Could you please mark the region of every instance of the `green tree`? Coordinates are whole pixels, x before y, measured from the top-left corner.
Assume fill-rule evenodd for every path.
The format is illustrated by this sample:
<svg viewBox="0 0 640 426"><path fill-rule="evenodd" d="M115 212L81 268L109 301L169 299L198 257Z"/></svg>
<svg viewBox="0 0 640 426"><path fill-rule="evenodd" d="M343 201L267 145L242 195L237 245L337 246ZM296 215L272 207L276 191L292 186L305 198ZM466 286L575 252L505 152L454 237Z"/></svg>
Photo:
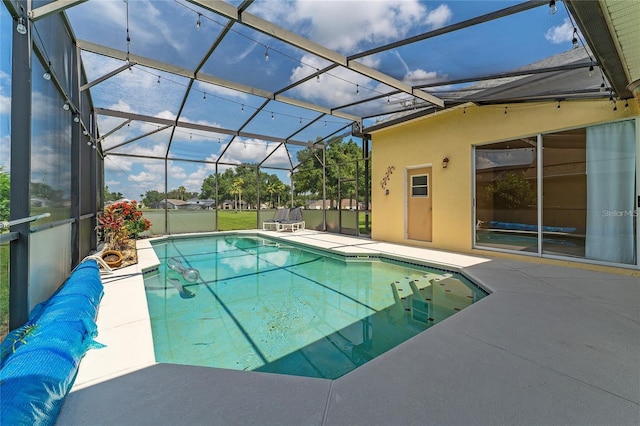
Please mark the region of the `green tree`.
<svg viewBox="0 0 640 426"><path fill-rule="evenodd" d="M214 174L210 175L203 180L201 189L200 198L215 198L216 180L218 184L218 198L219 202L236 198L240 191L245 202L252 206L257 206L258 186L259 188L261 201L266 200L269 195L268 186L272 183L277 192L273 193L274 197L280 197L287 187L281 182L277 175L264 172L256 173L256 166L251 164L242 164L218 174L218 179ZM235 182L239 179L243 181L240 186Z"/></svg>
<svg viewBox="0 0 640 426"><path fill-rule="evenodd" d="M197 198L199 194L196 192L190 192L185 190L187 189L183 187L185 186L181 186L176 189L172 189L167 193L167 197L168 199L172 199L185 200L193 198Z"/></svg>
<svg viewBox="0 0 640 426"><path fill-rule="evenodd" d="M156 190L149 190L151 191L147 191L142 199L142 203L146 206L149 207L155 205L157 205L164 200L164 193L162 193Z"/></svg>
<svg viewBox="0 0 640 426"><path fill-rule="evenodd" d="M486 201L493 204L494 208L510 209L523 208L536 204L536 190L530 181L525 176L525 172L517 173L509 171L496 178L493 183L486 187L483 195Z"/></svg>
<svg viewBox="0 0 640 426"><path fill-rule="evenodd" d="M326 149L326 194L333 208L338 200L338 185L340 178L342 181L340 187L341 192L340 197L345 198L355 197L355 181L350 180L356 178L356 166L359 177L358 195L362 198L368 188L364 178L364 162L362 158L362 151L358 144L352 140L344 142L339 137L330 141ZM301 164L298 168L298 172L294 174L295 194L305 194L318 199L322 198L322 151L308 148L298 152L298 160Z"/></svg>
<svg viewBox="0 0 640 426"><path fill-rule="evenodd" d="M3 171L3 167L0 165L0 221L7 221L10 216L10 176L8 172Z"/></svg>
<svg viewBox="0 0 640 426"><path fill-rule="evenodd" d="M236 200L235 206L236 204L236 210L238 209L238 205L239 206L241 210L242 196L242 188L244 184L244 180L240 177L236 177L233 182L231 190L231 192L234 196L238 197L233 199Z"/></svg>
<svg viewBox="0 0 640 426"><path fill-rule="evenodd" d="M108 186L105 186L104 191L104 202L114 202L120 199L124 198L123 194L119 192L110 192Z"/></svg>

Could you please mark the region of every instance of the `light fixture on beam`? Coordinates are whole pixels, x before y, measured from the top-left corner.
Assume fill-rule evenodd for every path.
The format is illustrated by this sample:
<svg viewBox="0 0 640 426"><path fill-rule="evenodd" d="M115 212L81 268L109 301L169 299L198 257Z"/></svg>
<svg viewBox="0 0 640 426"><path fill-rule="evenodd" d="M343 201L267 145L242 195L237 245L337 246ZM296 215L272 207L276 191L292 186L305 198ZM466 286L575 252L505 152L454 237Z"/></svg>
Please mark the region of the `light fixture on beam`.
<svg viewBox="0 0 640 426"><path fill-rule="evenodd" d="M18 20L16 27L16 30L19 34L24 35L27 33L27 28L25 24L25 21L23 17L19 17Z"/></svg>

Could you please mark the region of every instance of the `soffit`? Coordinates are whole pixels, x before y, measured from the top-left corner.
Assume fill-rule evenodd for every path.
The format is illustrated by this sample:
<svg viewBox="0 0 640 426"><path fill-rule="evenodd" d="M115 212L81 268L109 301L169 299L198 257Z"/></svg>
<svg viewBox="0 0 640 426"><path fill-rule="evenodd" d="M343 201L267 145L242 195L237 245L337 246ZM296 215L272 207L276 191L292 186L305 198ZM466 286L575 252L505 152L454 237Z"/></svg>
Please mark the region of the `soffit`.
<svg viewBox="0 0 640 426"><path fill-rule="evenodd" d="M615 35L614 39L617 40L617 46L624 66L628 75L629 82L633 82L640 79L640 1L634 0L608 0L603 2L604 9L613 34Z"/></svg>

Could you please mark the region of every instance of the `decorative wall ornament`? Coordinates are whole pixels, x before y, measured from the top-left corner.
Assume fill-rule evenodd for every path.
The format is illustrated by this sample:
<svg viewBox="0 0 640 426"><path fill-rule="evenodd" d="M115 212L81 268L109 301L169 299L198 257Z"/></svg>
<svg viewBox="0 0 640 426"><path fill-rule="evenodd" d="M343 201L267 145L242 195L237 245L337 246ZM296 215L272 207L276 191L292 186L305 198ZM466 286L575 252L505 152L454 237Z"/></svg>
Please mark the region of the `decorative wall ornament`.
<svg viewBox="0 0 640 426"><path fill-rule="evenodd" d="M389 180L390 180L391 175L395 169L395 166L387 166L387 170L385 174L380 183L382 189L385 190L385 194L389 194L389 190L386 188Z"/></svg>

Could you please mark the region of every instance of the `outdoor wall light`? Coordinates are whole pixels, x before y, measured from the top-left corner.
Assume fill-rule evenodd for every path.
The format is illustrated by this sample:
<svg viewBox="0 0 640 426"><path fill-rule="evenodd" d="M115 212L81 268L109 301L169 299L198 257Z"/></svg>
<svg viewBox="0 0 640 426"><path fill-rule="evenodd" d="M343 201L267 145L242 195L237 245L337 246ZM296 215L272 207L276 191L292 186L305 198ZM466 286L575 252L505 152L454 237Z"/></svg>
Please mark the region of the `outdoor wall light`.
<svg viewBox="0 0 640 426"><path fill-rule="evenodd" d="M24 19L23 17L19 17L18 20L16 27L16 31L20 34L23 35L27 33L27 30Z"/></svg>
<svg viewBox="0 0 640 426"><path fill-rule="evenodd" d="M448 166L450 161L449 157L444 157L441 164L443 166L441 167L446 169Z"/></svg>

